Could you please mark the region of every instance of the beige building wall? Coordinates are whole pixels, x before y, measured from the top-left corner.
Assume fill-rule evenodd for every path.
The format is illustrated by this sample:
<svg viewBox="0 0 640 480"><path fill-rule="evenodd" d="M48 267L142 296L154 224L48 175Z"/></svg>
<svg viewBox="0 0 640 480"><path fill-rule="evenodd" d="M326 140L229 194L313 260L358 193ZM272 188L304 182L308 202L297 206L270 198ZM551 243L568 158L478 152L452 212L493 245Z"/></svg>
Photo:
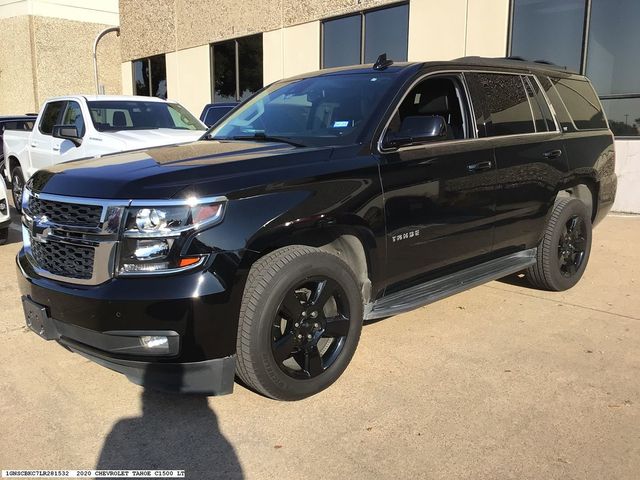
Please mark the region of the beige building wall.
<svg viewBox="0 0 640 480"><path fill-rule="evenodd" d="M133 79L132 62L125 62L121 64L121 75L122 95L133 95Z"/></svg>
<svg viewBox="0 0 640 480"><path fill-rule="evenodd" d="M408 61L449 60L465 56L486 56L497 57L506 55L509 6L509 0L449 0L445 3L434 0L412 0L410 4L409 29L409 44Z"/></svg>
<svg viewBox="0 0 640 480"><path fill-rule="evenodd" d="M263 70L264 84L266 85L280 79L320 69L320 21L316 21L263 33Z"/></svg>
<svg viewBox="0 0 640 480"><path fill-rule="evenodd" d="M103 0L92 2L77 0L0 0L0 85L0 115L38 111L41 104L49 97L70 94L95 93L92 52L93 42L99 32L118 23L118 0ZM106 93L117 94L121 93L120 42L114 33L103 38L98 49L98 63L101 83L105 86Z"/></svg>
<svg viewBox="0 0 640 480"><path fill-rule="evenodd" d="M195 115L199 115L205 104L210 103L211 95L211 74L209 45L196 47L169 53L166 56L168 98L179 102Z"/></svg>
<svg viewBox="0 0 640 480"><path fill-rule="evenodd" d="M22 114L35 111L37 103L35 99L36 91L34 82L33 67L32 45L30 31L30 17L21 16L10 18L0 18L0 45L4 46L0 50L0 115L15 114Z"/></svg>

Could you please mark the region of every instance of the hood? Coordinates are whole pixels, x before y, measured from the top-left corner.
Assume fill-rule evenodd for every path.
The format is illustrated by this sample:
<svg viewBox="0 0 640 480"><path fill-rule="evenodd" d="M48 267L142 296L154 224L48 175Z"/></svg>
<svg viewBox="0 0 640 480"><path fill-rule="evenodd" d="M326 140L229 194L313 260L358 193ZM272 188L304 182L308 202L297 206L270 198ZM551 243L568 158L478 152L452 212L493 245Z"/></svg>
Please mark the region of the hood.
<svg viewBox="0 0 640 480"><path fill-rule="evenodd" d="M112 132L101 132L100 136L105 139L113 142L117 144L122 144L122 150L130 150L182 143L197 141L204 135L205 130L188 130L161 128L159 129L137 130L123 130Z"/></svg>
<svg viewBox="0 0 640 480"><path fill-rule="evenodd" d="M333 149L329 147L311 147L297 148L287 144L244 141L199 141L186 144L152 148L69 162L39 171L30 180L31 188L37 192L80 197L110 199L163 199L176 197L185 190L190 194L203 196L220 195L269 183L309 175L308 164L324 162L330 158Z"/></svg>

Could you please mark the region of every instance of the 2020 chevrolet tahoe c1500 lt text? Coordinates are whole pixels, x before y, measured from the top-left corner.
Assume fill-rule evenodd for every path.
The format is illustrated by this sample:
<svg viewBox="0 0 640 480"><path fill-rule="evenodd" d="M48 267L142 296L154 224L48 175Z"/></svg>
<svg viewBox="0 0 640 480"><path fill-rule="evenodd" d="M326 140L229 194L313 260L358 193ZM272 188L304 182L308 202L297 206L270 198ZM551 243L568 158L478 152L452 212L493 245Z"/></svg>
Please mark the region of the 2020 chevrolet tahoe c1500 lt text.
<svg viewBox="0 0 640 480"><path fill-rule="evenodd" d="M468 58L447 62L393 64L382 57L376 64L327 70L273 83L245 102L196 142L113 155L61 165L36 173L23 194L23 248L16 257L27 322L35 332L149 387L182 392L230 393L236 376L251 389L279 400L301 399L325 389L342 374L354 354L364 320L402 313L487 281L524 270L535 287L558 291L572 287L581 277L589 259L592 227L606 215L616 195L614 142L598 99L588 79L547 65L508 60Z"/></svg>

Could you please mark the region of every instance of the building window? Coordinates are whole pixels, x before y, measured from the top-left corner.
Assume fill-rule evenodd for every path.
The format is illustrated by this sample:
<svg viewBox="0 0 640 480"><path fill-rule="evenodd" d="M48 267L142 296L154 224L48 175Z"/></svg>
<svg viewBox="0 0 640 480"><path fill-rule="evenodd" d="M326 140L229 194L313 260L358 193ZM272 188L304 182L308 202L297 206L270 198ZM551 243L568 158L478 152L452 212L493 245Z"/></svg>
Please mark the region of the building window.
<svg viewBox="0 0 640 480"><path fill-rule="evenodd" d="M508 54L532 60L544 59L588 76L593 83L603 105L612 130L617 137L640 137L640 64L637 60L637 46L640 42L640 30L636 27L640 16L640 2L635 0L552 0L512 0L511 37Z"/></svg>
<svg viewBox="0 0 640 480"><path fill-rule="evenodd" d="M149 96L153 96L165 99L167 98L166 60L164 54L137 60L133 62L134 91L135 95Z"/></svg>
<svg viewBox="0 0 640 480"><path fill-rule="evenodd" d="M585 14L585 0L513 0L511 55L518 56L531 60L546 60L579 72L581 64Z"/></svg>
<svg viewBox="0 0 640 480"><path fill-rule="evenodd" d="M263 87L263 49L262 34L255 35L213 44L211 48L212 67L213 73L212 98L214 103L219 102L234 102L244 100Z"/></svg>
<svg viewBox="0 0 640 480"><path fill-rule="evenodd" d="M398 61L406 61L408 52L408 30L409 8L407 4L362 12L341 18L327 20L322 23L322 68L328 68L349 65L374 62L380 54L386 53L389 58Z"/></svg>

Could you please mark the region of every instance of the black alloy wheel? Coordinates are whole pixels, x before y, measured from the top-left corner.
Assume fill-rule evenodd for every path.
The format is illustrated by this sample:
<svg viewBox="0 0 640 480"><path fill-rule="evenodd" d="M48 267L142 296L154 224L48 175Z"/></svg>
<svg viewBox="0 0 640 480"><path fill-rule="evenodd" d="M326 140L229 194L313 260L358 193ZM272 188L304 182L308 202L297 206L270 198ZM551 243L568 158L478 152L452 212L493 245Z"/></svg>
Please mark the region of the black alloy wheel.
<svg viewBox="0 0 640 480"><path fill-rule="evenodd" d="M323 276L317 276L306 279L289 291L280 304L273 325L272 352L280 368L288 375L294 378L312 378L321 374L335 362L344 347L350 324L350 316L349 307L344 290L336 281Z"/></svg>
<svg viewBox="0 0 640 480"><path fill-rule="evenodd" d="M558 257L560 270L562 275L567 278L576 274L580 268L585 257L587 242L586 237L587 235L585 223L580 216L574 215L565 223L558 247Z"/></svg>

